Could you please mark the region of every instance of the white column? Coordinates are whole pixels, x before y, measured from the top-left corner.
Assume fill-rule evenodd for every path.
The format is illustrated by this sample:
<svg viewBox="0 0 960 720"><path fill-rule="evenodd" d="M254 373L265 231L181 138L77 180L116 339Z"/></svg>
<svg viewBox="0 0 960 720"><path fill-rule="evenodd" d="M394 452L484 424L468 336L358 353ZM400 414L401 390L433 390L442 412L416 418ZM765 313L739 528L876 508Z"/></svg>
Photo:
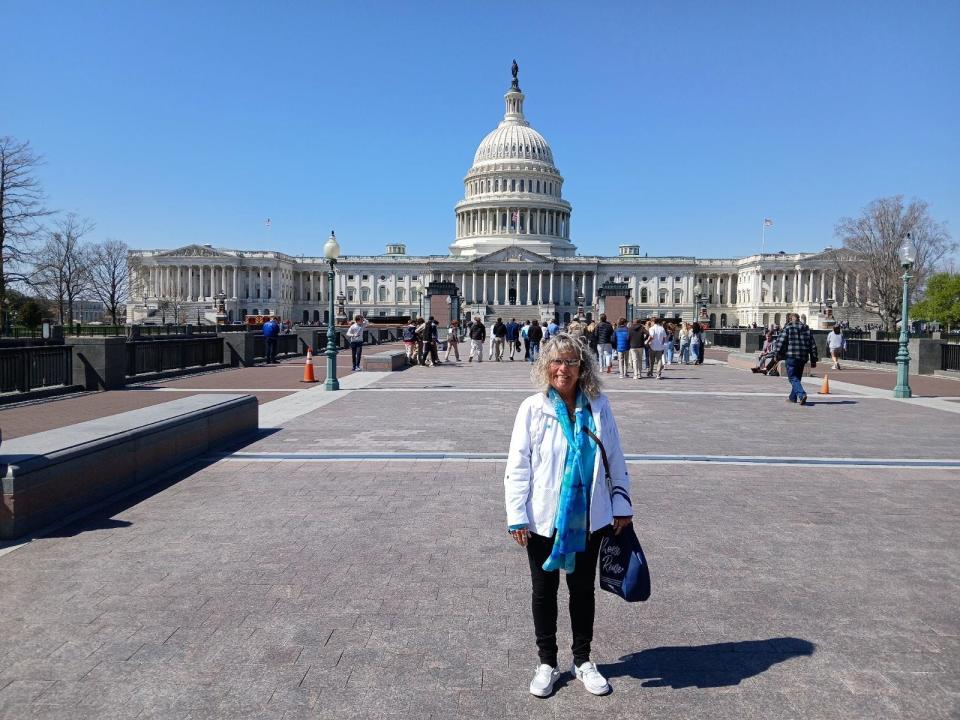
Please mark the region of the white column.
<svg viewBox="0 0 960 720"><path fill-rule="evenodd" d="M586 289L587 287L587 274L585 271L582 275L581 284L581 293L585 298L588 297Z"/></svg>
<svg viewBox="0 0 960 720"><path fill-rule="evenodd" d="M543 287L544 271L540 269L538 279L538 284L537 303L542 305L543 301Z"/></svg>
<svg viewBox="0 0 960 720"><path fill-rule="evenodd" d="M477 296L477 274L474 270L471 275L472 277L472 286L470 294L470 302L475 304Z"/></svg>
<svg viewBox="0 0 960 720"><path fill-rule="evenodd" d="M548 273L548 277L547 300L548 304L552 304L554 301L553 289L554 279L554 271L551 269Z"/></svg>
<svg viewBox="0 0 960 720"><path fill-rule="evenodd" d="M187 266L187 298L192 302L195 298L193 294L193 279L192 266Z"/></svg>
<svg viewBox="0 0 960 720"><path fill-rule="evenodd" d="M532 298L532 271L528 271L527 280L527 292L526 305L533 305Z"/></svg>
<svg viewBox="0 0 960 720"><path fill-rule="evenodd" d="M483 292L482 301L485 305L488 299L487 290L487 273L484 271L482 274L482 294Z"/></svg>
<svg viewBox="0 0 960 720"><path fill-rule="evenodd" d="M499 304L499 284L498 280L499 276L499 272L494 271L493 276L493 304ZM505 296L507 293L505 290Z"/></svg>

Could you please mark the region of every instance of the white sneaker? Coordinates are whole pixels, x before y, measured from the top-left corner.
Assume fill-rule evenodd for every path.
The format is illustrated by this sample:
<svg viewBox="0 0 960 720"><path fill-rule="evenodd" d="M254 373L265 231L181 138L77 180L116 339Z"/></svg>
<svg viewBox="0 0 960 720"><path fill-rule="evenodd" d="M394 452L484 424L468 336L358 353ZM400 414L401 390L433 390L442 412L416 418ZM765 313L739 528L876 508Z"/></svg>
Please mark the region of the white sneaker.
<svg viewBox="0 0 960 720"><path fill-rule="evenodd" d="M604 695L610 691L610 687L607 681L599 672L595 664L591 661L587 661L578 667L574 664L571 670L577 679L581 681L589 692L595 695Z"/></svg>
<svg viewBox="0 0 960 720"><path fill-rule="evenodd" d="M547 664L540 664L538 667L529 687L530 693L538 697L545 698L552 694L555 682L560 678L560 670Z"/></svg>

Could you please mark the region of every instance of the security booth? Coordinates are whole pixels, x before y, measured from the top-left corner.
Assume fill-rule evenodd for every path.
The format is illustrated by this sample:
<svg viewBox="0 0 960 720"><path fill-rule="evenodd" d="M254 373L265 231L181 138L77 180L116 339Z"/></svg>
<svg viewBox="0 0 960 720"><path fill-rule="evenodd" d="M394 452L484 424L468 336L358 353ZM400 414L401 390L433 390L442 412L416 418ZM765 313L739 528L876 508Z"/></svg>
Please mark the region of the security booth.
<svg viewBox="0 0 960 720"><path fill-rule="evenodd" d="M631 301L631 293L628 282L605 281L598 289L597 309L599 314L606 314L608 322L615 323L620 317L630 319Z"/></svg>
<svg viewBox="0 0 960 720"><path fill-rule="evenodd" d="M441 327L447 327L454 320L460 318L460 299L459 288L455 283L447 281L431 281L426 288L426 317L434 317Z"/></svg>

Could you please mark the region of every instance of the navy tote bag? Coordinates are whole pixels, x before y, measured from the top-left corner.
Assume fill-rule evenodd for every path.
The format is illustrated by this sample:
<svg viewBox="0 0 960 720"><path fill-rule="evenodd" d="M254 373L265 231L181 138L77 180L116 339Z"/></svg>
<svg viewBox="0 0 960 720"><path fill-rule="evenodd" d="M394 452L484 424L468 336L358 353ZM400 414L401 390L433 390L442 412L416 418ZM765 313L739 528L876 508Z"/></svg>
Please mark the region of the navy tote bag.
<svg viewBox="0 0 960 720"><path fill-rule="evenodd" d="M602 540L599 553L599 564L600 588L621 597L628 602L647 601L651 593L651 583L648 564L632 523L616 534L611 530ZM595 434L588 430L587 432L597 444L603 461L607 484L612 498L617 495L621 496L630 504L630 499L623 488L613 486L604 446Z"/></svg>

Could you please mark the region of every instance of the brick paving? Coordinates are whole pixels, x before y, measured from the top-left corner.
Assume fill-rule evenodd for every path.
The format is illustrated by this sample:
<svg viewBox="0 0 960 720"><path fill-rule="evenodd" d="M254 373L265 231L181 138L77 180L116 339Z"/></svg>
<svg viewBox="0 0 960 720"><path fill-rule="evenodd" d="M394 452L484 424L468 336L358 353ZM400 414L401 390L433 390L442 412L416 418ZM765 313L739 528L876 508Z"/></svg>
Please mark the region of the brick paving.
<svg viewBox="0 0 960 720"><path fill-rule="evenodd" d="M354 391L220 460L213 456L152 492L0 556L0 718L693 718L952 718L960 712L959 485L957 469L912 469L896 466L902 458L933 457L956 462L960 415L849 392L808 409L784 405L785 383L720 366L668 369L664 381L605 379L627 453L678 453L676 461L631 463L637 528L651 561L655 593L648 604L628 605L600 591L593 655L615 690L597 699L565 675L552 698L538 701L525 690L536 662L525 557L504 532L501 459L401 460L402 454L427 450L504 453L514 411L530 388L526 365L487 363L406 370ZM788 466L776 460L804 456L889 459L887 468ZM679 458L690 450L759 459L752 465L714 465ZM310 458L316 452L396 452L396 457L360 462ZM561 589L560 662L569 663L569 634ZM267 462L248 459L264 452L282 453Z"/></svg>

